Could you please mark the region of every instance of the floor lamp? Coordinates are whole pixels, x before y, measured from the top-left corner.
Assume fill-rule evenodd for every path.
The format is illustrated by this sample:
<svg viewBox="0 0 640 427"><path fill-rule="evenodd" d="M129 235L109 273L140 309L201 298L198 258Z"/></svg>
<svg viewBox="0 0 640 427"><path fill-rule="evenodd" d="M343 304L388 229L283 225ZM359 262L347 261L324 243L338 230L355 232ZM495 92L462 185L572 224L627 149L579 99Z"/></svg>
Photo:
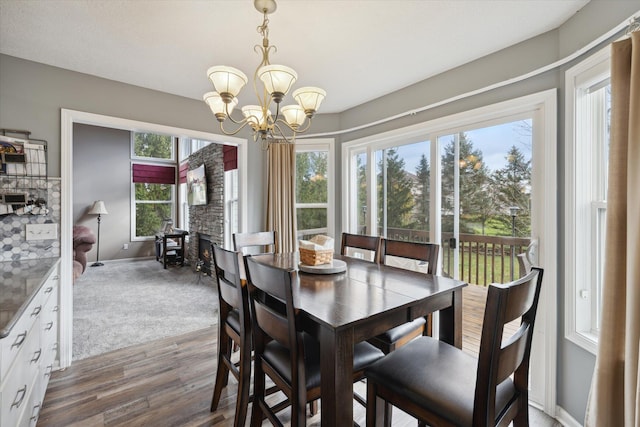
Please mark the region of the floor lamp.
<svg viewBox="0 0 640 427"><path fill-rule="evenodd" d="M100 200L95 201L92 207L88 213L92 215L97 215L98 228L97 233L97 249L96 262L90 265L93 267L105 265L99 261L100 234L101 215L105 215L108 214L104 202Z"/></svg>

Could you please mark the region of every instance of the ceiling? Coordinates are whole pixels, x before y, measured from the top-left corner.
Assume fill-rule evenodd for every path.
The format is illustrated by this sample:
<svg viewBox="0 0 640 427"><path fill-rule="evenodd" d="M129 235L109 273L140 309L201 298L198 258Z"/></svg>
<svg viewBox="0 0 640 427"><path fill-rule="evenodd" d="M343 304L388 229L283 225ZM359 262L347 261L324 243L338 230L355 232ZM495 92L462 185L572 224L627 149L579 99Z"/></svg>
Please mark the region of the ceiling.
<svg viewBox="0 0 640 427"><path fill-rule="evenodd" d="M430 0L278 0L278 10L270 16L270 42L279 49L271 57L271 62L290 66L298 72L296 87L317 85L328 92L320 113L337 113L558 27L587 4L589 0L450 0L446 1ZM241 69L251 78L261 58L252 48L262 40L255 28L262 23L262 15L254 9L253 0L0 0L0 53L198 100L212 88L205 71L212 65L228 65ZM255 103L250 83L240 95L240 104Z"/></svg>

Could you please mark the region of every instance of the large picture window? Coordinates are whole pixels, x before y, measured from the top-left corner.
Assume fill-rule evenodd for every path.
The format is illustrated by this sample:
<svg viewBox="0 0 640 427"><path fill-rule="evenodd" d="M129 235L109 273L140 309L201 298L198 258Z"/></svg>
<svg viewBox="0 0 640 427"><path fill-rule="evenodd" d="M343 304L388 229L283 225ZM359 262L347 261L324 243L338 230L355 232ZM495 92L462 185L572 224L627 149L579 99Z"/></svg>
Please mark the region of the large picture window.
<svg viewBox="0 0 640 427"><path fill-rule="evenodd" d="M608 148L609 143L611 99L610 84L610 49L604 49L568 70L566 74L567 108L567 142L565 159L567 204L565 223L567 227L566 238L566 304L565 333L567 338L595 354L597 350L597 342L600 329L601 301L603 277L606 209Z"/></svg>

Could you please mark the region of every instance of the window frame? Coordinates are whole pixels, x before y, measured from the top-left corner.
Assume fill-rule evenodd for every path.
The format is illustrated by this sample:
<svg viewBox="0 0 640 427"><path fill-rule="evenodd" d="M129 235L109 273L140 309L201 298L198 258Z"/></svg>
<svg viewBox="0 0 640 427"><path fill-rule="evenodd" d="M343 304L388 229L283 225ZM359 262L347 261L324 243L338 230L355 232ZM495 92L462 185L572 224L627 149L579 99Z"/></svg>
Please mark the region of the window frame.
<svg viewBox="0 0 640 427"><path fill-rule="evenodd" d="M132 161L135 161L135 163L153 162L149 164L156 162L175 164L176 162L176 156L178 140L176 136L151 131L147 131L131 130L130 133L130 157ZM139 156L135 154L135 134L154 134L162 136L167 136L171 138L172 145L171 154L171 158L166 159L162 158L153 157Z"/></svg>
<svg viewBox="0 0 640 427"><path fill-rule="evenodd" d="M610 48L604 48L565 71L566 116L565 155L565 190L566 194L565 229L565 338L593 354L597 354L600 292L602 286L604 237L603 223L597 219L603 211L606 215L606 202L604 192L606 180L606 166L602 160L606 149L606 120L603 114L594 117L598 109L606 109L606 104L600 95L596 98L589 96L588 89L600 85L610 78ZM585 269L583 259L602 259L600 264L596 262L589 263L591 268Z"/></svg>
<svg viewBox="0 0 640 427"><path fill-rule="evenodd" d="M171 201L137 201L135 193L135 182L133 182L133 164L142 164L164 166L170 165L175 167L175 164L166 161L164 162L144 162L131 160L130 165L130 179L131 183L130 192L130 201L131 211L130 215L131 221L130 238L132 242L138 242L149 241L155 239L155 235L145 236L136 236L136 208L138 203L148 204L152 203L157 204L171 204L171 218L173 222L177 227L176 217L177 201L176 192L177 194L178 183L171 184L171 192Z"/></svg>
<svg viewBox="0 0 640 427"><path fill-rule="evenodd" d="M130 222L131 226L130 231L130 240L133 242L140 242L153 240L156 235L144 236L136 236L137 219L136 214L136 207L139 202L136 198L135 185L133 181L133 165L137 164L161 166L173 166L176 171L171 190L171 198L170 202L164 201L144 201L145 204L150 203L171 203L171 219L177 227L177 192L179 187L178 176L179 165L176 161L177 146L179 139L175 136L157 132L148 131L130 130L130 154L131 158L130 163L130 180L131 184L130 197L130 207L131 205ZM135 134L139 133L154 134L171 137L171 159L140 156L135 155Z"/></svg>
<svg viewBox="0 0 640 427"><path fill-rule="evenodd" d="M326 208L327 212L327 236L334 236L334 241L339 240L335 238L335 207L335 202L335 160L334 139L330 138L326 138L318 139L296 139L295 148L296 159L298 153L307 152L327 151L327 203L301 203L295 202L296 216L298 208ZM323 233L324 229L313 229L309 230L303 230L308 233ZM296 229L297 234L296 239L300 238L302 230Z"/></svg>

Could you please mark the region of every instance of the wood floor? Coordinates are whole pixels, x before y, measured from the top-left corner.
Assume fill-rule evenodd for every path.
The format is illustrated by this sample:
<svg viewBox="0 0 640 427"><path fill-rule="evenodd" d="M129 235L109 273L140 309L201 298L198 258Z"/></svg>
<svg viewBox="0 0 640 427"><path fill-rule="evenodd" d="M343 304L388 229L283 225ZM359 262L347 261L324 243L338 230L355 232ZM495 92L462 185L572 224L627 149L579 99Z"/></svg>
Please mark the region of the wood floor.
<svg viewBox="0 0 640 427"><path fill-rule="evenodd" d="M232 376L223 394L219 409L212 414L209 410L216 364L217 328L209 328L176 337L167 338L115 351L75 362L65 371L54 372L48 387L38 426L83 426L232 426L235 406L236 383ZM464 292L463 346L466 352L477 353L478 340L473 336L479 332L486 292L484 288L468 287ZM393 427L416 426L416 421L400 411L394 410ZM365 424L365 409L354 402L354 420L361 425ZM308 419L308 426L320 425L320 413ZM365 384L359 383L354 386L364 395Z"/></svg>

